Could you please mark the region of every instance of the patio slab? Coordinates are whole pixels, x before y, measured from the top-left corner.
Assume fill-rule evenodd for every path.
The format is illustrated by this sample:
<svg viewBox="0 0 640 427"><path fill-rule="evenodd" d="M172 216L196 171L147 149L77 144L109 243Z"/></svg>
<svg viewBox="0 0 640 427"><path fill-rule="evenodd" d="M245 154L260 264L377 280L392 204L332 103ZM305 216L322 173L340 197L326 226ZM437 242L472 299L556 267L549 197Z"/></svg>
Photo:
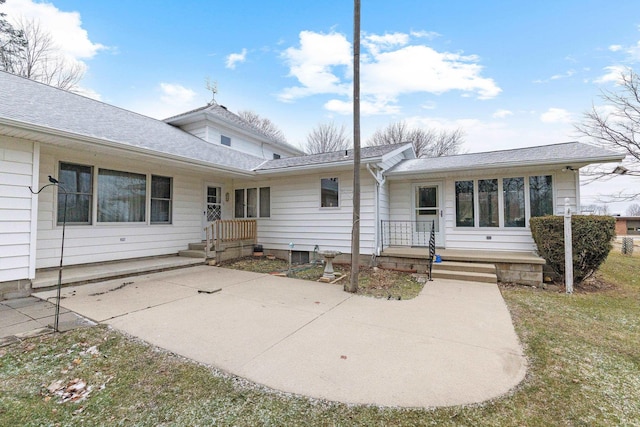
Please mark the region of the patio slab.
<svg viewBox="0 0 640 427"><path fill-rule="evenodd" d="M526 361L504 302L495 284L437 280L427 283L418 298L406 301L389 301L348 294L340 286L202 266L130 279L135 282L114 291L115 281L65 289L64 306L89 318L98 319L150 343L278 390L346 403L409 407L430 407L477 403L505 394L522 380L526 372ZM214 293L200 293L201 289L220 290Z"/></svg>

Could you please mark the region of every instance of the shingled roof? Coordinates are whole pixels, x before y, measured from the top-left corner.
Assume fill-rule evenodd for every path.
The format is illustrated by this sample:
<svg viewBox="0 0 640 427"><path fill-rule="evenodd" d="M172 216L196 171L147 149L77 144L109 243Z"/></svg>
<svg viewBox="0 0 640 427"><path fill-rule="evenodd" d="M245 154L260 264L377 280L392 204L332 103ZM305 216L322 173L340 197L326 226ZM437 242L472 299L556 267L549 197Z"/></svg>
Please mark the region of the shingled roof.
<svg viewBox="0 0 640 427"><path fill-rule="evenodd" d="M306 167L336 164L338 163L353 162L353 149L349 149L325 153L284 158L267 161L255 170L262 171L282 169L298 167ZM378 160L385 155L403 147L410 148L411 143L403 143L375 146L361 147L361 160L364 162Z"/></svg>
<svg viewBox="0 0 640 427"><path fill-rule="evenodd" d="M587 164L620 161L624 158L624 155L592 145L578 142L568 142L556 144L497 151L428 158L405 160L386 172L386 176L393 176L442 172L450 172L474 169L483 169L503 167L574 164Z"/></svg>
<svg viewBox="0 0 640 427"><path fill-rule="evenodd" d="M265 161L263 159L219 145L209 143L182 130L161 121L76 94L4 72L0 72L0 124L28 127L32 130L61 133L96 142L103 142L119 146L147 150L151 153L162 153L170 156L216 167L229 168L249 172Z"/></svg>
<svg viewBox="0 0 640 427"><path fill-rule="evenodd" d="M225 106L215 103L209 104L162 120L166 123L172 124L179 123L181 119L200 113L213 116L223 121L232 125L233 127L242 129L259 137L266 140L275 145L284 147L300 154L304 154L301 150L284 141L276 139L269 135L259 128L236 114L230 111Z"/></svg>

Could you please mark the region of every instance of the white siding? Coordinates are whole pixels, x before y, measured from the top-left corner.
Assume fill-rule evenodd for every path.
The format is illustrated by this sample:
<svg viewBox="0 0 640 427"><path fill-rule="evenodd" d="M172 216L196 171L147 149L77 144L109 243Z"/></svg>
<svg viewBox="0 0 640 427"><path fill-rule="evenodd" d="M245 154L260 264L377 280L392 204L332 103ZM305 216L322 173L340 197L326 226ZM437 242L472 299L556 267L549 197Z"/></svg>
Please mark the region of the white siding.
<svg viewBox="0 0 640 427"><path fill-rule="evenodd" d="M523 170L512 169L477 175L468 172L464 178L448 177L438 177L444 181L444 216L445 248L452 249L479 250L512 251L535 251L535 245L528 227L523 228L501 227L456 227L455 220L455 181L461 179L470 180L537 175L552 175L553 179L554 203L554 212L558 215L563 214L565 197L569 199L572 210L576 212L579 196L577 189L578 180L575 174L570 172L562 173L555 169ZM392 181L389 186L390 198L390 220L412 221L412 208L411 187L414 182L422 182L430 180L425 178L420 180ZM528 206L528 194L525 194Z"/></svg>
<svg viewBox="0 0 640 427"><path fill-rule="evenodd" d="M267 186L271 187L271 218L258 220L258 243L267 248L288 250L290 241L295 244L294 250L313 251L315 245L319 246L320 250L338 250L344 253L351 253L353 176L351 172L334 173L301 175L283 178L264 180L258 184L250 182L234 182L235 188L263 187ZM362 254L373 254L375 249L375 182L365 169L361 175L361 214L360 245ZM340 208L320 208L320 178L339 177Z"/></svg>
<svg viewBox="0 0 640 427"><path fill-rule="evenodd" d="M37 164L38 152L38 145L32 142L8 137L0 136L0 282L32 278L34 270L31 259L32 251L32 230L33 210L38 200L30 193L28 186L34 186L38 171L33 169Z"/></svg>
<svg viewBox="0 0 640 427"><path fill-rule="evenodd" d="M154 165L116 157L111 158L95 157L88 153L80 153L43 147L41 156L40 167L41 185L45 183L47 175L57 175L59 161L89 165L98 168L103 168L147 174L155 174L173 177L172 224L162 225L153 225L146 223L106 224L94 223L90 225L67 225L66 230L64 257L64 265L107 261L158 255L175 254L180 250L187 248L188 243L199 242L202 238L205 182L221 182L220 177L193 174L167 165ZM44 190L39 197L37 255L37 268L56 266L59 262L62 227L56 224L56 198L53 192ZM96 205L97 195L94 191L94 208ZM147 208L146 216L150 216Z"/></svg>

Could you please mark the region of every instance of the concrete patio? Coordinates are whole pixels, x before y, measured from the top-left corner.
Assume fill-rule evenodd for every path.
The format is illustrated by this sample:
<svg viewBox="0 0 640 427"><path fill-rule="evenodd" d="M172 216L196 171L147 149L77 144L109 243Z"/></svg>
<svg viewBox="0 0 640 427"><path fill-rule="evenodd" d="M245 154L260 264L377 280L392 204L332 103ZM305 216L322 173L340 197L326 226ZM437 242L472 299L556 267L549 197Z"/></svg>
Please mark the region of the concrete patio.
<svg viewBox="0 0 640 427"><path fill-rule="evenodd" d="M418 298L406 301L387 301L344 293L339 286L205 266L184 269L64 288L62 306L95 321L105 323L160 347L278 390L339 402L408 407L430 407L476 403L502 395L520 383L526 372L526 361L505 304L495 284L439 280L427 283ZM44 291L35 295L48 301L55 297L55 291Z"/></svg>

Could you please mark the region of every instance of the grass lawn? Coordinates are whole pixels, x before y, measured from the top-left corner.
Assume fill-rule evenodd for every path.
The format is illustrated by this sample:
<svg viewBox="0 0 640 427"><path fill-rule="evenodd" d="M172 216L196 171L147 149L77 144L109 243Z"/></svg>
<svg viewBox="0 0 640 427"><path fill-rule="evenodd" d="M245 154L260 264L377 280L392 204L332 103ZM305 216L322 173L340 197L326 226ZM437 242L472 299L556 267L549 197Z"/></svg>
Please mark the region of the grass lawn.
<svg viewBox="0 0 640 427"><path fill-rule="evenodd" d="M331 426L336 425L407 425L501 425L534 426L563 425L579 426L640 425L640 257L631 258L612 253L600 273L601 286L571 295L523 287L505 286L501 288L529 360L529 372L524 382L507 396L479 405L433 409L401 409L335 404L270 391L159 350L104 327L98 327L31 339L0 349L0 426L42 425L232 425L236 426L277 425ZM66 397L85 400L59 402Z"/></svg>

